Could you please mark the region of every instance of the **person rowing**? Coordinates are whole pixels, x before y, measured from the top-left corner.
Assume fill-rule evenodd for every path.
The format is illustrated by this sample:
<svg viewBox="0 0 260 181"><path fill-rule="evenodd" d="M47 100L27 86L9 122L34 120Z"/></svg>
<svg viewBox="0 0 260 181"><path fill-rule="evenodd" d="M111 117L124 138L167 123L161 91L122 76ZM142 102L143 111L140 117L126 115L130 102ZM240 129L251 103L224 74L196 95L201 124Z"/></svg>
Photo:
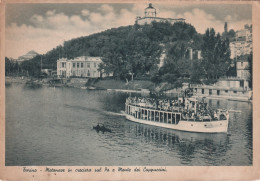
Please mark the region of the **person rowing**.
<svg viewBox="0 0 260 181"><path fill-rule="evenodd" d="M94 128L97 132L102 131L103 133L106 132L112 132L111 129L105 127L104 125L100 126L98 122L98 125L93 127L93 130Z"/></svg>

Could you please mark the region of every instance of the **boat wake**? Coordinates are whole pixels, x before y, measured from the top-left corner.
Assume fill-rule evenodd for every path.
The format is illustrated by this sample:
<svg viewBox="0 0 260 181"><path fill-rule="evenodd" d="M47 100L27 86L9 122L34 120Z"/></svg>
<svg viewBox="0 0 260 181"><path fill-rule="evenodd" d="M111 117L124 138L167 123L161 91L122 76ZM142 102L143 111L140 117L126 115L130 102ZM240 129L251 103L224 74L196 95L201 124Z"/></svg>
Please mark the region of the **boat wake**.
<svg viewBox="0 0 260 181"><path fill-rule="evenodd" d="M104 111L105 114L117 116L124 116L124 114L122 113L118 113L114 112Z"/></svg>

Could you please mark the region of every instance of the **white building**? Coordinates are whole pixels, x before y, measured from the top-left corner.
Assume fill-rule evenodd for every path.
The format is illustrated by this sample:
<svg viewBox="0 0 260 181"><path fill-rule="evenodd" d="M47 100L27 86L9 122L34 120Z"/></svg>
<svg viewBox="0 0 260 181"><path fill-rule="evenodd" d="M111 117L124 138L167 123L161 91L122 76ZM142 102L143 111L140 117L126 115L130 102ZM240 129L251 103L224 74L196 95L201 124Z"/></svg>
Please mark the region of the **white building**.
<svg viewBox="0 0 260 181"><path fill-rule="evenodd" d="M57 60L57 76L60 77L90 77L94 78L102 76L101 75L100 71L98 71L98 69L99 65L102 61L100 57L95 57L82 56L72 59L60 58L62 59Z"/></svg>
<svg viewBox="0 0 260 181"><path fill-rule="evenodd" d="M250 27L247 25L245 25L245 28L236 32L236 37L235 41L231 42L230 43L230 48L231 54L230 58L233 59L239 56L249 54L252 52L253 45L252 44L252 27Z"/></svg>
<svg viewBox="0 0 260 181"><path fill-rule="evenodd" d="M145 9L145 14L144 12L145 16L143 17L137 17L136 20L136 24L142 25L146 24L150 24L154 21L159 22L170 22L168 23L174 24L176 22L183 22L186 20L182 18L175 19L171 18L163 18L157 17L157 13L155 8L153 7L151 3L150 3L148 7L146 8Z"/></svg>

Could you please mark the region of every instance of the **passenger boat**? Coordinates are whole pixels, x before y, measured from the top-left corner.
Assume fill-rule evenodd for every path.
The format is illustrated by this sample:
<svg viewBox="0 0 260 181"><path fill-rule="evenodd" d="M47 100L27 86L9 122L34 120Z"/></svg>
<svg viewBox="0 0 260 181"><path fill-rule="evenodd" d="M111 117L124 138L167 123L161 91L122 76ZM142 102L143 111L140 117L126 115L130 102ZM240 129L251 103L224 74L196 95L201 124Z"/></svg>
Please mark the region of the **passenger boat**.
<svg viewBox="0 0 260 181"><path fill-rule="evenodd" d="M185 98L183 97L176 100L161 100L157 99L147 98L127 97L125 105L125 110L123 113L126 119L139 123L155 126L172 129L191 132L214 133L227 133L228 129L229 116L229 112L227 110L221 109L214 110L209 107L206 102L204 97L200 102L198 98L188 97Z"/></svg>

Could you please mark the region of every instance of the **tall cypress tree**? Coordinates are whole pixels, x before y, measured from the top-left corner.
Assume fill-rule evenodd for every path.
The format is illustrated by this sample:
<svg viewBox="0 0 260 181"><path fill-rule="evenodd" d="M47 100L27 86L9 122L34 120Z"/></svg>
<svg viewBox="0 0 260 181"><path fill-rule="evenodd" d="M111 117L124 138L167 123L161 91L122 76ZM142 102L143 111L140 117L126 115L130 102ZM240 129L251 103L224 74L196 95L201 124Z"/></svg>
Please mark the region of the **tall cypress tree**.
<svg viewBox="0 0 260 181"><path fill-rule="evenodd" d="M225 74L229 67L230 63L230 56L229 43L228 39L222 40L219 33L216 35L215 31L212 27L211 29L207 29L205 34L203 38L204 41L202 47L202 57L203 57L202 61L203 63L201 64L206 75L205 79L213 79L215 80L221 76L225 75Z"/></svg>

